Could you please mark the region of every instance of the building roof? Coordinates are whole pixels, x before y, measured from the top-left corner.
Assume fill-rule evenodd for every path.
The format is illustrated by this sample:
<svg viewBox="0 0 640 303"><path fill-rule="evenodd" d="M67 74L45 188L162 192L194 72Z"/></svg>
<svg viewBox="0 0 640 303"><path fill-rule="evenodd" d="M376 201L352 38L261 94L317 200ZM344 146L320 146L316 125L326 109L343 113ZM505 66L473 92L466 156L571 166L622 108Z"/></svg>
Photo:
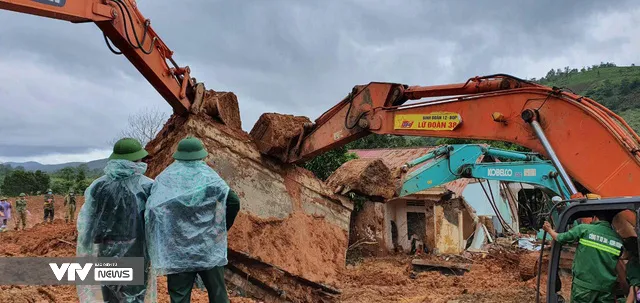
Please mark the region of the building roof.
<svg viewBox="0 0 640 303"><path fill-rule="evenodd" d="M419 157L437 148L438 147L417 147L413 148L392 148L370 149L355 149L348 151L354 153L360 158L370 159L373 158L379 158L389 167L392 172L397 171L406 163ZM445 184L441 187L454 193L457 197L461 197L463 191L469 182L470 179L465 178L461 178ZM426 164L424 163L412 168L409 172L413 171Z"/></svg>

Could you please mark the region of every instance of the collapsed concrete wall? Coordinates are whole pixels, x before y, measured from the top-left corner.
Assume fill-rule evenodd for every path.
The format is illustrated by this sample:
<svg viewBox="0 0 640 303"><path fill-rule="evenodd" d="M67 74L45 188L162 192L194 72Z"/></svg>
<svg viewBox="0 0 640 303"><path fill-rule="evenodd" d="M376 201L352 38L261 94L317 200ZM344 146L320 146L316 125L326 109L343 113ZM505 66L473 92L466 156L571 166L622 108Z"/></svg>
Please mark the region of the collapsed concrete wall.
<svg viewBox="0 0 640 303"><path fill-rule="evenodd" d="M353 204L346 198L337 196L310 172L292 165L284 165L261 155L257 146L245 131L222 124L210 115L211 104L238 103L233 93L207 91L201 104L194 104L193 113L186 117L172 116L155 139L146 146L150 154L148 161L148 175L153 178L173 162L172 155L179 141L189 135L201 139L209 152L206 162L218 172L239 195L242 209L229 235L230 256L234 251L257 260L273 265L291 274L315 283L335 285L338 273L344 266L348 237L349 219Z"/></svg>

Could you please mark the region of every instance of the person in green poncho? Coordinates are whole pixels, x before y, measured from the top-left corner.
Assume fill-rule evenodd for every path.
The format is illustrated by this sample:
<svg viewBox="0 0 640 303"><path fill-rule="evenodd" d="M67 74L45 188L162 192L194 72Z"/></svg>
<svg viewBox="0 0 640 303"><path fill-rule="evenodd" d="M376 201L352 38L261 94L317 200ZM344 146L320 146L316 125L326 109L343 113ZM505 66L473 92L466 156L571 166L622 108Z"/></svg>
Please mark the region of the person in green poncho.
<svg viewBox="0 0 640 303"><path fill-rule="evenodd" d="M154 274L167 276L167 286L171 303L189 303L194 283L198 276L208 291L209 302L222 303L229 302L224 281L224 267L227 263L227 232L233 224L240 207L239 197L215 171L204 162L208 154L200 140L194 137L188 137L180 141L173 156L175 161L156 177L145 211L146 228L150 259Z"/></svg>
<svg viewBox="0 0 640 303"><path fill-rule="evenodd" d="M99 302L118 303L122 302L133 303L145 303L145 297L155 298L155 290L146 286L155 286L155 282L148 279L148 260L147 256L144 229L144 213L146 202L153 184L153 180L145 176L147 165L141 160L149 154L142 147L138 140L130 138L124 138L115 143L113 151L104 170L105 174L93 182L86 191L86 200L79 212L77 220L78 237L76 252L78 257L110 257L114 258L135 257L141 257L145 260L143 277L145 285L76 285L80 303Z"/></svg>

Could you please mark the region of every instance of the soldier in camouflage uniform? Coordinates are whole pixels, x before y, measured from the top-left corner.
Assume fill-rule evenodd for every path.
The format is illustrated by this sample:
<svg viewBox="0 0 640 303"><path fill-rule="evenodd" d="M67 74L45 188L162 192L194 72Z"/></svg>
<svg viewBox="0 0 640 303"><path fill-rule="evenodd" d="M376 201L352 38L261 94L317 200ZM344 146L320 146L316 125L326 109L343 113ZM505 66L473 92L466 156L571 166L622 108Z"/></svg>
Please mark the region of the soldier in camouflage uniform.
<svg viewBox="0 0 640 303"><path fill-rule="evenodd" d="M51 224L54 218L54 204L55 202L53 194L51 189L47 189L47 194L44 195L44 222L47 222L47 218L51 219L49 221Z"/></svg>
<svg viewBox="0 0 640 303"><path fill-rule="evenodd" d="M64 206L66 206L65 218L65 222L68 223L69 221L73 223L75 215L76 209L76 198L73 190L70 190L67 196L65 197Z"/></svg>
<svg viewBox="0 0 640 303"><path fill-rule="evenodd" d="M17 220L15 224L15 230L18 230L20 223L22 223L22 230L26 229L27 223L26 221L27 217L27 202L25 198L26 195L24 193L20 193L20 198L16 200L16 205L17 217L16 215Z"/></svg>

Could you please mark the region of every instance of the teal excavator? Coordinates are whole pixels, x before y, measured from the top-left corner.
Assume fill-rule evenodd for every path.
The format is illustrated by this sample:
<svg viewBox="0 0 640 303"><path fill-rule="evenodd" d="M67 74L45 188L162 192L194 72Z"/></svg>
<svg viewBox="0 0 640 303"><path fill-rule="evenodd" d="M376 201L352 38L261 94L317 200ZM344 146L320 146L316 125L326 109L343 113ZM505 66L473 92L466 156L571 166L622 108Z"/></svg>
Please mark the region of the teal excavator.
<svg viewBox="0 0 640 303"><path fill-rule="evenodd" d="M552 192L552 194L568 200L570 196L570 192L561 179L557 170L551 161L544 160L537 154L499 149L480 144L456 144L442 146L418 158L407 163L402 169L406 172L422 163L429 162L406 175L399 196L406 196L462 178L470 178L511 182L518 182L541 186ZM479 162L482 156L488 156L496 160L507 160L503 162ZM552 214L553 222L558 222L559 217L557 207ZM555 198L548 202L548 209L552 208ZM490 201L492 196L485 191Z"/></svg>

